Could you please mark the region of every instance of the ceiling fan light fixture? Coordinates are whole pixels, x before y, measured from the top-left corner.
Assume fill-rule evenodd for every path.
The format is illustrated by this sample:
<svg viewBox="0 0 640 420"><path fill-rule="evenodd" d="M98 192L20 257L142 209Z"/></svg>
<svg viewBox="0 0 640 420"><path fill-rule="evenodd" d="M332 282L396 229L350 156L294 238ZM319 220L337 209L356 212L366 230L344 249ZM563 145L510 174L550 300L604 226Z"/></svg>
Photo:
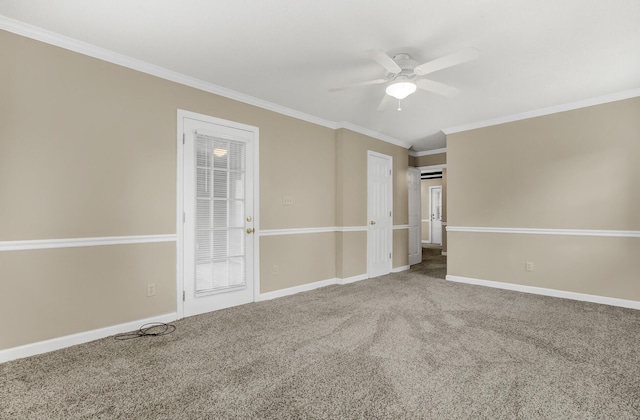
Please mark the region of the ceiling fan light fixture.
<svg viewBox="0 0 640 420"><path fill-rule="evenodd" d="M416 91L417 87L415 83L404 81L393 83L386 88L386 93L391 96L399 100L405 99L408 96Z"/></svg>

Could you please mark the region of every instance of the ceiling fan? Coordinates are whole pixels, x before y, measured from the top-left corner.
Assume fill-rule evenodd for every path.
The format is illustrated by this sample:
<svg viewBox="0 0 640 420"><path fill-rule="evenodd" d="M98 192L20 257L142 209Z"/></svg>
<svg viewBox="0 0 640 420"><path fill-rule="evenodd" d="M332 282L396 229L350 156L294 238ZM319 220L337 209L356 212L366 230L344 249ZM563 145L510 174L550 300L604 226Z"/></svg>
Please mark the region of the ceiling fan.
<svg viewBox="0 0 640 420"><path fill-rule="evenodd" d="M397 54L392 57L380 50L373 50L369 51L370 56L388 72L384 78L354 83L349 85L330 89L332 92L356 87L387 83L386 94L398 100L398 110L401 110L401 101L419 89L445 96L452 96L459 92L457 88L431 80L422 78L422 76L478 58L479 54L475 48L468 48L419 65L409 54L403 53ZM387 98L385 95L378 109L382 108Z"/></svg>

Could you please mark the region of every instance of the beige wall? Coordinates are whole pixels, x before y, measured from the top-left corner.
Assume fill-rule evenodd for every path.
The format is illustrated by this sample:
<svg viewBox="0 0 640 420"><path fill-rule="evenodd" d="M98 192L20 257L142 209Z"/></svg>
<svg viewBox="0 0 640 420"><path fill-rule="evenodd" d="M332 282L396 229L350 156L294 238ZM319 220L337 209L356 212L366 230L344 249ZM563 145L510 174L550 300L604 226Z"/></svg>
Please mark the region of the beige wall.
<svg viewBox="0 0 640 420"><path fill-rule="evenodd" d="M640 98L634 98L450 135L447 140L448 162L448 226L640 231L640 105ZM640 238L623 238L579 236L454 232L449 235L449 275L523 284L567 291L640 301L638 250ZM534 272L524 272L525 261L534 262Z"/></svg>
<svg viewBox="0 0 640 420"><path fill-rule="evenodd" d="M408 225L408 153L406 149L345 129L338 129L336 136L337 171L336 200L336 213L337 227L367 227L367 174L368 150L392 156L393 178L393 225ZM337 277L344 278L366 274L366 251L354 252L347 244L358 243L366 247L366 234L363 243L363 232L342 232L337 238L338 242L337 246L338 252ZM393 258L392 263L394 268L408 265L408 229L393 231ZM356 273L354 267L364 268L363 272Z"/></svg>
<svg viewBox="0 0 640 420"><path fill-rule="evenodd" d="M335 233L298 234L260 237L261 264L260 269L260 293L265 293L319 281L336 278L336 242Z"/></svg>
<svg viewBox="0 0 640 420"><path fill-rule="evenodd" d="M409 265L408 258L408 246L409 236L408 229L394 229L393 234L393 241L392 264L392 268L399 268L404 267Z"/></svg>
<svg viewBox="0 0 640 420"><path fill-rule="evenodd" d="M334 130L198 90L2 31L0 31L0 61L3 71L0 88L0 242L5 241L169 234L176 234L176 138L177 108L260 127L260 229L304 228L366 225L366 149L394 156L394 224L407 224L407 195L406 172L408 157L407 150L346 130ZM175 268L175 242L152 244L122 245L0 252L0 319L12 319L10 330L2 333L1 349L168 313L176 311ZM363 232L326 233L260 237L261 292L266 292L338 277L366 274L366 241L362 241ZM394 266L403 264L401 254L409 251L395 233ZM146 297L146 283L156 282L157 296ZM294 198L294 206L282 206L283 194ZM279 274L273 275L273 265L279 265Z"/></svg>
<svg viewBox="0 0 640 420"><path fill-rule="evenodd" d="M261 229L302 228L336 226L336 206L335 202L336 168L335 130L299 121L294 119L274 114L283 119L273 132L273 139L265 140L265 127L272 118L259 122L260 132L260 185ZM282 195L293 197L294 206L282 206Z"/></svg>
<svg viewBox="0 0 640 420"><path fill-rule="evenodd" d="M23 251L0 252L0 316L4 324L0 338L0 350L34 342L174 312L176 281L175 274L176 252L174 243L154 243L148 244L115 245ZM148 282L156 283L156 297L146 297Z"/></svg>
<svg viewBox="0 0 640 420"><path fill-rule="evenodd" d="M391 156L393 169L393 225L408 225L408 153L406 149L345 129L339 129L337 135L338 175L337 219L339 226L364 226L367 222L367 163L369 150Z"/></svg>
<svg viewBox="0 0 640 420"><path fill-rule="evenodd" d="M638 283L640 276L640 239L634 238L501 234L495 234L450 232L450 242L448 254L448 274L465 277L509 283L630 300L640 301L640 295ZM534 269L531 273L524 270L526 261L534 262Z"/></svg>
<svg viewBox="0 0 640 420"><path fill-rule="evenodd" d="M337 277L343 279L347 279L358 276L364 276L367 272L367 235L366 231L361 231L357 232L336 232L336 269Z"/></svg>
<svg viewBox="0 0 640 420"><path fill-rule="evenodd" d="M436 154L416 157L413 162L415 167L419 167L437 165L442 165L447 163L446 153L440 153Z"/></svg>

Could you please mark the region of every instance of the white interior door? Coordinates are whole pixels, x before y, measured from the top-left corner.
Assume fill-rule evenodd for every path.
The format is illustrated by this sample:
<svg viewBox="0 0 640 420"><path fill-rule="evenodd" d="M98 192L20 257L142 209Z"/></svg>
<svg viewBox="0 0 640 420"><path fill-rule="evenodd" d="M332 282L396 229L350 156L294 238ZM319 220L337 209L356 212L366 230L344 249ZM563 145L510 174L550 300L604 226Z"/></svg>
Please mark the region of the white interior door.
<svg viewBox="0 0 640 420"><path fill-rule="evenodd" d="M408 205L409 213L408 217L409 227L409 265L421 263L422 259L421 232L421 173L419 169L410 167L408 170L408 193L409 201Z"/></svg>
<svg viewBox="0 0 640 420"><path fill-rule="evenodd" d="M441 214L442 206L442 187L439 186L435 187L430 187L430 208L431 226L430 230L431 234L431 244L438 244L442 245L442 212Z"/></svg>
<svg viewBox="0 0 640 420"><path fill-rule="evenodd" d="M254 301L254 250L257 246L254 236L254 143L257 139L257 132L234 127L240 125L220 120L216 123L196 118L183 118L183 206L184 210L183 239L183 315L188 316L247 303Z"/></svg>
<svg viewBox="0 0 640 420"><path fill-rule="evenodd" d="M392 160L390 156L368 151L368 214L367 247L367 263L368 277L376 277L390 273L392 265L392 227Z"/></svg>

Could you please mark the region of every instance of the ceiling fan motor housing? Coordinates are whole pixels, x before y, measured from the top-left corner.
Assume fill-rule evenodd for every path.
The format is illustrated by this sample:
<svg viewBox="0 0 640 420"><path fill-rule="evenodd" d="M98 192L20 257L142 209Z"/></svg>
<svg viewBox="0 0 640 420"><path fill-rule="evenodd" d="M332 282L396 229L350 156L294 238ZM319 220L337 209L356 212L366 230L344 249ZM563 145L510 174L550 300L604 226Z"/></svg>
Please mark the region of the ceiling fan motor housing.
<svg viewBox="0 0 640 420"><path fill-rule="evenodd" d="M415 60L413 60L409 54L405 53L400 53L393 56L393 61L397 63L402 70L401 72L397 73L391 73L391 72L387 74L387 79L392 80L410 80L415 78L416 76L413 70L418 64Z"/></svg>

